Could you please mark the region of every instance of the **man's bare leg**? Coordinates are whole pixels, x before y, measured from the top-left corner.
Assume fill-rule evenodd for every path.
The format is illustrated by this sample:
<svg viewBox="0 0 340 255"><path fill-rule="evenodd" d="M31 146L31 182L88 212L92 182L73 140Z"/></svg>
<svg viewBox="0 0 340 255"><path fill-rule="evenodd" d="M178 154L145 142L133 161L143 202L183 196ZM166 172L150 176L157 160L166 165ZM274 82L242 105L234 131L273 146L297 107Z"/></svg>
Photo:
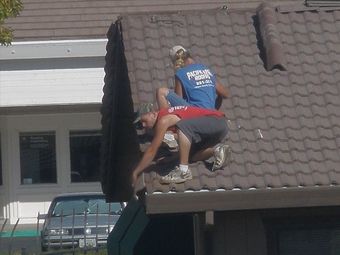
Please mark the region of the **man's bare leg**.
<svg viewBox="0 0 340 255"><path fill-rule="evenodd" d="M180 164L184 165L188 165L189 159L189 155L191 146L191 142L189 140L184 134L183 132L179 130L178 135L179 152L179 156Z"/></svg>
<svg viewBox="0 0 340 255"><path fill-rule="evenodd" d="M192 158L192 161L200 161L208 159L213 156L214 158L214 163L212 168L212 172L218 169L221 169L230 163L231 159L231 150L229 146L230 145L225 144L221 143L223 144L218 144L218 145L215 149L211 148L207 148L199 151L194 154Z"/></svg>
<svg viewBox="0 0 340 255"><path fill-rule="evenodd" d="M160 180L161 183L181 183L192 179L192 175L191 171L188 166L190 149L191 147L191 143L187 137L185 136L183 132L179 130L178 134L179 154L179 167L177 167L173 170L167 175L162 177Z"/></svg>

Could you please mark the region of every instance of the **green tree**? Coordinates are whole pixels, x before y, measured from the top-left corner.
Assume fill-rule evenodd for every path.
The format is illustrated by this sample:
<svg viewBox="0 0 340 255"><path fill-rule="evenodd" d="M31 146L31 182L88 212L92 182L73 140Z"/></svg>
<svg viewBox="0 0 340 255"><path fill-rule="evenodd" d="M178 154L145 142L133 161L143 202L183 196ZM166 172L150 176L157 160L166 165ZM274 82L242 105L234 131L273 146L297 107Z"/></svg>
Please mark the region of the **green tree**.
<svg viewBox="0 0 340 255"><path fill-rule="evenodd" d="M7 28L4 24L5 20L10 17L16 17L20 12L23 8L23 6L21 0L0 0L0 44L3 45L10 45L13 39L13 30L8 27Z"/></svg>

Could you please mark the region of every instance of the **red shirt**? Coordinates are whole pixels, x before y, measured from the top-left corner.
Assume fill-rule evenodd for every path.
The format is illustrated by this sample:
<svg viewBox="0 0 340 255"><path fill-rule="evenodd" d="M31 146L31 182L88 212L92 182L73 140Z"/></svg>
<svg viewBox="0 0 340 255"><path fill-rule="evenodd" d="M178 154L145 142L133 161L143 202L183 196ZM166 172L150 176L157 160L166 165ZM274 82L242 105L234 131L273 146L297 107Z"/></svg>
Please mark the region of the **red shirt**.
<svg viewBox="0 0 340 255"><path fill-rule="evenodd" d="M158 114L158 119L159 119L166 115L171 114L177 115L179 118L184 119L189 119L199 117L208 116L223 117L225 116L223 112L218 111L209 109L202 108L190 106L174 106L176 107L165 108L160 110Z"/></svg>

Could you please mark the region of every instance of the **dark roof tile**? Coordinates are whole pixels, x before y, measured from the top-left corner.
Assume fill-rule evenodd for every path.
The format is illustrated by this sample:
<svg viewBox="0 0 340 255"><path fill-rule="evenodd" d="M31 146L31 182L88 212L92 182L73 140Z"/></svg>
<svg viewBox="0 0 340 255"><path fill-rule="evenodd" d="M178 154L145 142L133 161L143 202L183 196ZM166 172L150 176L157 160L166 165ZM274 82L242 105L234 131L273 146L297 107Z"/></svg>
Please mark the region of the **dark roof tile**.
<svg viewBox="0 0 340 255"><path fill-rule="evenodd" d="M325 185L329 185L331 184L329 178L328 174L322 174L319 172L313 172L312 175L313 181L315 184L316 185L321 185L319 186ZM311 166L312 170L314 167L314 169L318 167L318 164L313 165ZM311 164L313 164L312 162Z"/></svg>
<svg viewBox="0 0 340 255"><path fill-rule="evenodd" d="M126 53L128 60L133 95L137 94L140 101L154 100L155 87L173 84L173 73L168 55L168 49L174 44L181 44L190 49L194 57L209 65L228 88L231 96L221 105L229 120L229 141L233 154L232 163L223 170L211 172L201 163L192 165L194 176L193 180L181 185L159 185L158 175L146 174L145 180L148 193L157 192L167 193L171 191L177 192L224 189L228 191L235 189L247 190L253 188L257 189L295 187L327 186L340 183L340 128L339 119L340 105L339 101L340 89L339 61L340 47L338 31L339 25L339 11L323 12L299 11L275 12L277 22L276 27L279 33L287 63L287 71L274 70L266 72L258 41L257 29L254 25L255 11L239 11L212 10L204 12L184 12L180 14L163 14L180 23L151 23L148 14L123 17L124 30L130 40L126 45Z"/></svg>
<svg viewBox="0 0 340 255"><path fill-rule="evenodd" d="M328 175L330 180L331 185L339 185L340 183L339 184L339 179L340 173L339 173L332 171L328 171Z"/></svg>
<svg viewBox="0 0 340 255"><path fill-rule="evenodd" d="M213 191L219 188L216 182L216 176L205 175L201 175L200 179L199 177L200 183L200 189L213 190Z"/></svg>
<svg viewBox="0 0 340 255"><path fill-rule="evenodd" d="M296 180L295 173L292 177L292 175L288 175L284 172L280 174L280 177L283 189L284 188L291 187L295 187L297 186L297 182Z"/></svg>
<svg viewBox="0 0 340 255"><path fill-rule="evenodd" d="M309 186L315 185L315 183L311 175L309 174L304 174L298 173L297 176L297 180L298 186L304 187Z"/></svg>

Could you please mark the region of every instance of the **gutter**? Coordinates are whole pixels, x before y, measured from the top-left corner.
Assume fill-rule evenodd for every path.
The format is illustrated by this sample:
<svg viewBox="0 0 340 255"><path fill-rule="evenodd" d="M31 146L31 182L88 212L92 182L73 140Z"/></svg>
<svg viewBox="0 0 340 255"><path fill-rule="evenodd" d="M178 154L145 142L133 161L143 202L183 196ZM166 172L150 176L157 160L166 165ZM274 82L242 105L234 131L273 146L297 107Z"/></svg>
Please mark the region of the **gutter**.
<svg viewBox="0 0 340 255"><path fill-rule="evenodd" d="M94 39L90 40L69 40L47 41L14 42L9 46L0 46L0 60L36 59L65 58L90 57L104 57L106 54L106 49L107 39Z"/></svg>
<svg viewBox="0 0 340 255"><path fill-rule="evenodd" d="M242 210L263 209L286 208L312 207L327 206L340 206L340 186L328 186L326 187L308 187L286 188L255 190L242 190L220 191L192 192L177 193L157 194L147 194L145 199L146 213L151 214L176 213L188 213L212 211L225 211Z"/></svg>

